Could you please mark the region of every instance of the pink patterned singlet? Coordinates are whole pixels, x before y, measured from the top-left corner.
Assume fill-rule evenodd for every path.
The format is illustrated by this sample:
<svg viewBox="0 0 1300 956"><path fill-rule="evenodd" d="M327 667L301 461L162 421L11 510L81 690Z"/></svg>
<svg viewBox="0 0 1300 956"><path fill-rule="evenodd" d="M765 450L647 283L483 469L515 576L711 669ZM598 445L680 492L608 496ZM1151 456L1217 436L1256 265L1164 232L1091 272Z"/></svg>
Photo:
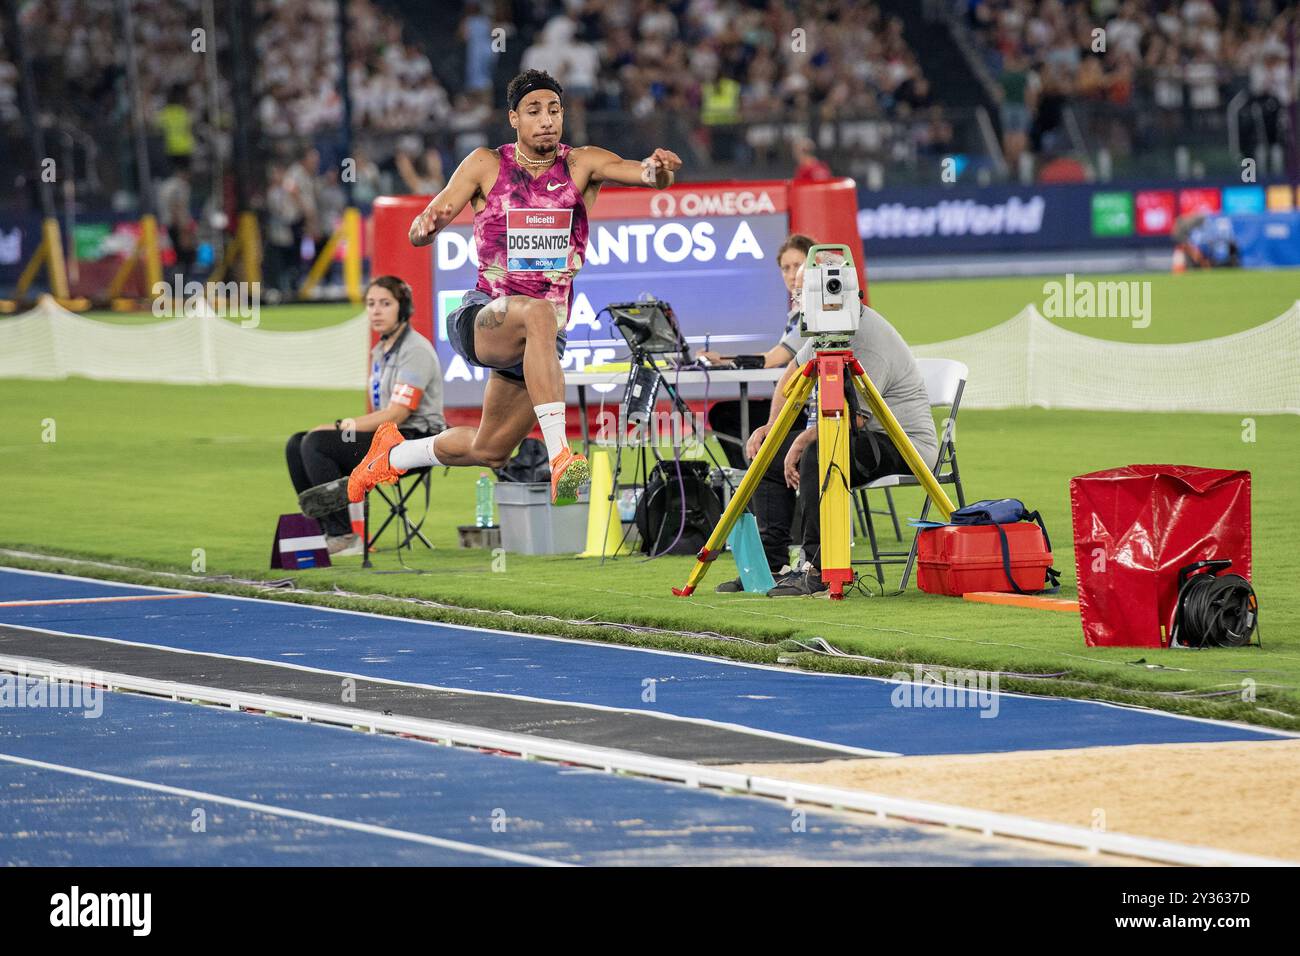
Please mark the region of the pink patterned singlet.
<svg viewBox="0 0 1300 956"><path fill-rule="evenodd" d="M536 179L515 160L515 144L499 146L500 172L483 208L474 215L474 236L479 258L477 289L495 299L505 295L522 295L550 301L555 306L560 330L566 326L572 299L572 283L583 263L588 235L587 210L581 193L569 173L566 158L572 147L557 143L557 160Z"/></svg>

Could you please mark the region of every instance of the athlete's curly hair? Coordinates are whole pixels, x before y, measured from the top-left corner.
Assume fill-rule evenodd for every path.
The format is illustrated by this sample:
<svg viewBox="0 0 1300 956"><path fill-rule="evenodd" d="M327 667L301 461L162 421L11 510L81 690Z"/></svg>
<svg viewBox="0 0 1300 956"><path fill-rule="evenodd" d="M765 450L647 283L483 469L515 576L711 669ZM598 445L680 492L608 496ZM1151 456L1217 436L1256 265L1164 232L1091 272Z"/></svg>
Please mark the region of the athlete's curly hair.
<svg viewBox="0 0 1300 956"><path fill-rule="evenodd" d="M548 81L559 88L561 97L563 96L562 86L555 78L545 71L530 69L520 73L509 82L506 92L506 103L508 108L515 108L509 105L515 103L516 95L520 89L531 82L542 80Z"/></svg>

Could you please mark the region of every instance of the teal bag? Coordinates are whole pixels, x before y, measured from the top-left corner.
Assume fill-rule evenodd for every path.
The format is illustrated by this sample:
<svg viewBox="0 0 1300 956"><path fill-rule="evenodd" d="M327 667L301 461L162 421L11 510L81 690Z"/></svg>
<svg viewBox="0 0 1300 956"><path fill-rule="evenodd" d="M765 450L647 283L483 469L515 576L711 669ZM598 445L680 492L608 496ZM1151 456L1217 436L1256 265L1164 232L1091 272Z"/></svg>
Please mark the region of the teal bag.
<svg viewBox="0 0 1300 956"><path fill-rule="evenodd" d="M746 592L766 592L775 586L758 530L755 516L750 511L744 511L728 536L727 543L734 557L740 578Z"/></svg>

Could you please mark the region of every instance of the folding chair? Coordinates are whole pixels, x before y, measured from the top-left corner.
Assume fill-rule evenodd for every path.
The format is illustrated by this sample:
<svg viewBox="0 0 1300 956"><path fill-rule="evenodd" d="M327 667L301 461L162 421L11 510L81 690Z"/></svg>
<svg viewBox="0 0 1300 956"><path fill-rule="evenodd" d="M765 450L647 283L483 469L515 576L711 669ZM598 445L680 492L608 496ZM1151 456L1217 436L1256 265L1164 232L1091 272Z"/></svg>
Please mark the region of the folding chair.
<svg viewBox="0 0 1300 956"><path fill-rule="evenodd" d="M955 488L959 507L964 507L965 501L955 449L955 427L961 399L969 372L965 364L955 360L922 358L917 360L925 383L930 406L947 409L939 447L939 454L933 473L939 485L951 485ZM868 495L870 490L884 490L897 536L900 529L890 489L897 487L920 486L914 475L908 473L883 476L854 488L853 498L858 524L868 538L873 555L871 559L855 559L852 564L873 564L878 582L884 587L883 565L905 564L899 590L905 590L915 563L919 533L914 530L912 543L908 551L880 551L876 535ZM920 514L921 521L926 519L932 502L927 495Z"/></svg>
<svg viewBox="0 0 1300 956"><path fill-rule="evenodd" d="M430 467L411 469L399 477L394 485L377 484L374 489L389 507L389 513L377 530L372 535L370 531L370 495L366 498L364 520L365 546L363 550L363 567L370 567L370 550L390 525L397 521L396 531L400 539L396 549L412 546L412 541L417 538L428 548L432 549L432 544L423 534L421 528L428 515L431 492ZM417 522L412 521L409 503L412 496L423 489L424 509Z"/></svg>
<svg viewBox="0 0 1300 956"><path fill-rule="evenodd" d="M884 486L887 508L870 508L870 514L890 517L896 539L900 544L903 539L899 520L892 495L892 486ZM860 512L854 515L858 531L864 536L868 535L864 514Z"/></svg>

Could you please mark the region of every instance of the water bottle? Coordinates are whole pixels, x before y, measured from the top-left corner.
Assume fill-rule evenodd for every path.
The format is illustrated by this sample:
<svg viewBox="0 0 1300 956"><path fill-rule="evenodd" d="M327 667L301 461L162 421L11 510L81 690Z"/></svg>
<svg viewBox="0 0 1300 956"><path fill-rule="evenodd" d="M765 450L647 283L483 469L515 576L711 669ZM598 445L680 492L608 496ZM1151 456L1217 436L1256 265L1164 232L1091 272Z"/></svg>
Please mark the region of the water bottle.
<svg viewBox="0 0 1300 956"><path fill-rule="evenodd" d="M620 521L625 522L634 521L637 502L637 492L633 489L629 488L623 490L618 499L617 505Z"/></svg>
<svg viewBox="0 0 1300 956"><path fill-rule="evenodd" d="M494 506L493 483L486 472L481 472L476 482L476 500L475 523L477 527L490 527L494 525Z"/></svg>

